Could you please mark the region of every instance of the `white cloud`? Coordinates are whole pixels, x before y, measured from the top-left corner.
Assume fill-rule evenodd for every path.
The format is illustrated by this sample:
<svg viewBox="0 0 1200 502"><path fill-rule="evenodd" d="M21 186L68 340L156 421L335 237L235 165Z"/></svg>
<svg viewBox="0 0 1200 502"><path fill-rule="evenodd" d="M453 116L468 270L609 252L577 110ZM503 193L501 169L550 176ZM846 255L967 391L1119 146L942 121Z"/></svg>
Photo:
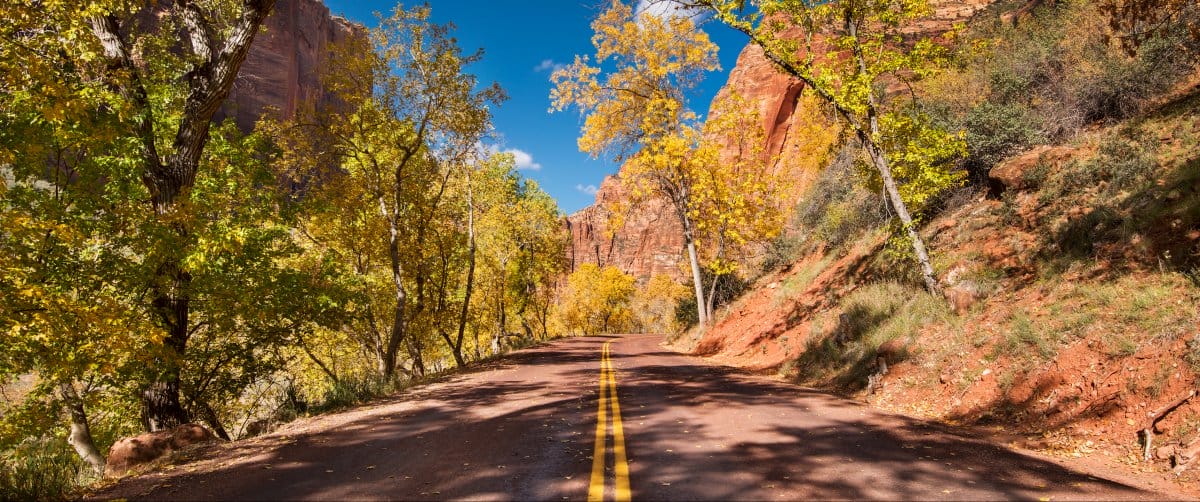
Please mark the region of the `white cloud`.
<svg viewBox="0 0 1200 502"><path fill-rule="evenodd" d="M698 22L708 16L708 12L700 8L689 8L674 0L639 0L635 8L635 13L647 13L661 18L666 17L686 16L692 17L694 22Z"/></svg>
<svg viewBox="0 0 1200 502"><path fill-rule="evenodd" d="M594 185L588 184L590 185L577 184L575 188L579 191L588 195L595 195L599 189Z"/></svg>
<svg viewBox="0 0 1200 502"><path fill-rule="evenodd" d="M511 149L502 150L504 153L508 153L514 156L515 163L518 170L530 170L537 171L541 169L542 165L534 161L532 155L524 151L513 148Z"/></svg>
<svg viewBox="0 0 1200 502"><path fill-rule="evenodd" d="M532 69L536 72L548 72L552 73L566 67L566 65L555 61L552 59L545 59Z"/></svg>

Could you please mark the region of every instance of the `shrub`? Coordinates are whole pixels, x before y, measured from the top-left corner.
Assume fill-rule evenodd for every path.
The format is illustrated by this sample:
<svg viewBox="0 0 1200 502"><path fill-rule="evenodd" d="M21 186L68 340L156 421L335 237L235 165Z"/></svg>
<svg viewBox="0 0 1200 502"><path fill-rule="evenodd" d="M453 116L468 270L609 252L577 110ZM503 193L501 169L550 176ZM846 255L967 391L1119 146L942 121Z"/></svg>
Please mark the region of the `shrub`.
<svg viewBox="0 0 1200 502"><path fill-rule="evenodd" d="M725 274L718 277L713 302L713 310L732 302L740 296L749 286L748 282L736 274ZM698 315L695 296L692 292L681 296L675 308L675 319L679 326L686 327L695 326L698 322ZM705 295L712 293L711 286L713 278L712 272L707 269L702 269L702 282L705 286ZM691 284L688 284L688 291L691 292Z"/></svg>
<svg viewBox="0 0 1200 502"><path fill-rule="evenodd" d="M0 500L65 500L70 498L87 478L88 471L64 440L39 438L25 440L15 448L0 455Z"/></svg>
<svg viewBox="0 0 1200 502"><path fill-rule="evenodd" d="M818 179L797 208L795 220L800 230L801 241L819 245L823 244L832 247L838 247L865 232L881 226L891 220L886 204L879 194L868 191L861 177L861 170L854 165L858 155L857 144L852 144L843 149L829 166L822 171Z"/></svg>
<svg viewBox="0 0 1200 502"><path fill-rule="evenodd" d="M982 184L986 179L988 170L1000 161L1037 143L1040 138L1038 123L1029 107L1022 103L999 103L985 102L967 112L963 124L968 145L968 157L963 161L973 181Z"/></svg>
<svg viewBox="0 0 1200 502"><path fill-rule="evenodd" d="M1061 141L1090 123L1127 118L1141 111L1153 98L1167 91L1191 72L1199 48L1182 29L1163 30L1147 40L1133 57L1108 42L1106 21L1091 0L1058 2L1039 9L1014 26L999 19L975 23L962 45L958 68L922 85L926 107L947 130L965 130L969 151L965 164L974 183L986 183L986 172L1000 160L1033 145Z"/></svg>
<svg viewBox="0 0 1200 502"><path fill-rule="evenodd" d="M330 411L343 409L367 402L396 390L397 384L375 376L367 376L363 377L348 377L342 378L328 387L319 403L309 408L312 413L319 414Z"/></svg>

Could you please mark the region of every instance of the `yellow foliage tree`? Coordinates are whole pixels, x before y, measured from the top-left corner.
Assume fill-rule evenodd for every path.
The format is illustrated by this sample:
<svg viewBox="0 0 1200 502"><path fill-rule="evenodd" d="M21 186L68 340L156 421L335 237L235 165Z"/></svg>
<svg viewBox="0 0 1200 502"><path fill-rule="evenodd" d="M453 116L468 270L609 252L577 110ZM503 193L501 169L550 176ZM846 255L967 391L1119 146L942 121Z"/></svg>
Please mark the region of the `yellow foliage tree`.
<svg viewBox="0 0 1200 502"><path fill-rule="evenodd" d="M799 2L784 0L678 0L688 7L708 10L719 21L747 35L781 71L804 82L806 89L834 109L844 128L860 142L884 192L910 242L928 291L940 292L937 277L909 207L920 209L933 195L962 182L966 175L954 169L953 161L966 153L963 136L938 129L926 115L889 101L880 90L889 82L908 82L935 74L943 58L944 48L929 37L913 36L909 28L934 12L928 0L894 0L871 2L852 0L834 0L819 2Z"/></svg>
<svg viewBox="0 0 1200 502"><path fill-rule="evenodd" d="M685 94L697 84L703 73L717 68L716 47L686 19L675 18L665 19L645 14L636 16L629 6L615 0L607 10L593 22L593 43L596 48L595 67L587 56L577 57L574 63L552 75L556 86L551 95L554 109L560 111L575 105L586 117L578 147L592 155L613 154L618 161L629 160L621 173L635 200L662 196L670 201L681 221L690 255L694 255L694 225L687 212L693 175L687 160L699 138L695 114L685 106ZM617 68L603 76L600 66L612 62ZM698 264L693 267L698 278Z"/></svg>
<svg viewBox="0 0 1200 502"><path fill-rule="evenodd" d="M786 182L772 169L765 150L766 136L755 106L736 93L731 93L715 103L704 126L704 138L689 163L693 171L692 199L689 203L689 215L695 223L705 261L713 276L704 309L708 317L712 316L715 292L719 278L736 272L749 244L768 240L778 235L783 227L783 213L780 206Z"/></svg>
<svg viewBox="0 0 1200 502"><path fill-rule="evenodd" d="M637 324L640 331L646 333L666 334L678 331L680 327L676 319L676 307L679 301L688 294L687 287L680 284L667 275L659 274L651 277L649 281L637 290L631 302L631 307L635 315Z"/></svg>
<svg viewBox="0 0 1200 502"><path fill-rule="evenodd" d="M635 279L629 275L612 266L602 268L594 264L585 263L568 277L568 284L559 304L559 315L567 331L589 335L626 332L633 327L634 316L630 305L636 290Z"/></svg>

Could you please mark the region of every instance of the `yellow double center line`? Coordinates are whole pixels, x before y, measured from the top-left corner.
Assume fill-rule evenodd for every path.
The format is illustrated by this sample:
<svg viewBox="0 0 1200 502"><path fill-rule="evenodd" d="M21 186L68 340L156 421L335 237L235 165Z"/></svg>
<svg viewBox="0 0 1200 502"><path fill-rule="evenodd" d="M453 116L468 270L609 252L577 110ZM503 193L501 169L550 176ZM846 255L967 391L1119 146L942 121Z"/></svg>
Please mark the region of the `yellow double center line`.
<svg viewBox="0 0 1200 502"><path fill-rule="evenodd" d="M620 502L628 502L631 497L628 474L628 466L625 449L622 424L615 377L610 357L611 340L603 344L599 390L599 399L592 471L588 494L588 502L603 502L605 487L605 471L608 431L608 409L611 403L611 408L615 482L615 501Z"/></svg>

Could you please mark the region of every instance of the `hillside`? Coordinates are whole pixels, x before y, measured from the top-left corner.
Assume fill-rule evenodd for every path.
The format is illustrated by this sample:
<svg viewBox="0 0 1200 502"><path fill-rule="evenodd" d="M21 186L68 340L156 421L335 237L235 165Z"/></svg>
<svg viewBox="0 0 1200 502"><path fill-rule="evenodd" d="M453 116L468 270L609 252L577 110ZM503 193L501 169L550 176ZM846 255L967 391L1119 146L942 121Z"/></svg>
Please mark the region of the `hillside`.
<svg viewBox="0 0 1200 502"><path fill-rule="evenodd" d="M921 229L946 292L945 300L925 293L906 259L889 242L889 231L869 195L847 186L845 179L854 177L853 150L841 150L801 199L790 232L775 244L785 257L782 268L764 271L741 298L720 310L714 327L678 337L676 348L720 362L779 376L800 384L856 396L882 408L953 424L982 426L1011 435L1014 444L1069 458L1087 458L1120 470L1182 473L1179 482L1195 486L1200 399L1193 399L1200 372L1200 128L1200 77L1187 62L1142 70L1146 82L1162 79L1157 97L1127 111L1080 122L1067 133L1030 132L1031 141L1013 141L977 171L987 177L945 197ZM1020 102L974 86L972 72L1011 71L1005 64L1024 56L1025 33L1039 33L1038 43L1051 43L1087 28L1091 13L1085 3L1021 19L1015 28L999 27L1001 40L1018 49L984 69L967 68L921 90L933 106L953 106L993 93L988 106ZM1055 120L1075 120L1062 101L1051 101L1043 113L1061 113ZM1029 94L1069 84L1042 83ZM1085 71L1066 66L1067 82ZM995 129L987 139L1001 140L1004 131Z"/></svg>

